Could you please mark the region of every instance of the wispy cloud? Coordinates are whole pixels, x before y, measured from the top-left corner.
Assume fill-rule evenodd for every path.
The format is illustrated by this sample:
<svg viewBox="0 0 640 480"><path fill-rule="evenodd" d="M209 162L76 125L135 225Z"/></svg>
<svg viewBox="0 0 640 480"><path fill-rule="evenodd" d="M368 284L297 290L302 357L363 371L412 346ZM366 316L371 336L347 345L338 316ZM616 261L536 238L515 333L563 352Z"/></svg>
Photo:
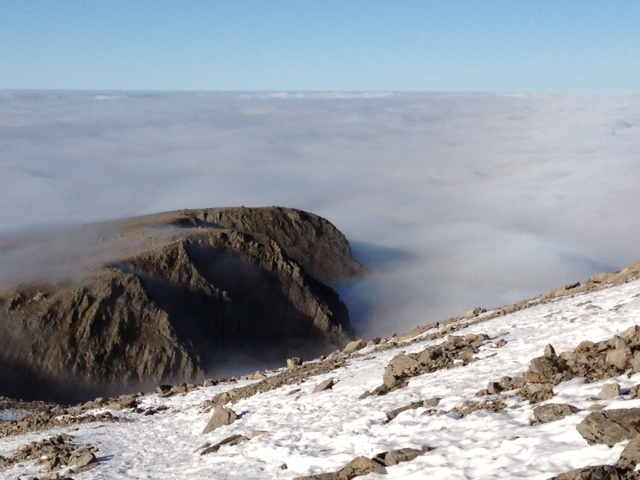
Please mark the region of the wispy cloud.
<svg viewBox="0 0 640 480"><path fill-rule="evenodd" d="M282 205L306 209L327 217L347 234L361 258L375 268L369 280L341 288L357 323L366 335L385 334L449 316L475 305L496 306L639 259L640 192L640 96L577 96L462 94L207 94L95 92L76 93L0 91L0 141L2 145L0 188L0 233L6 238L34 230L189 207ZM2 275L28 269L30 255L11 265L8 254L0 252Z"/></svg>

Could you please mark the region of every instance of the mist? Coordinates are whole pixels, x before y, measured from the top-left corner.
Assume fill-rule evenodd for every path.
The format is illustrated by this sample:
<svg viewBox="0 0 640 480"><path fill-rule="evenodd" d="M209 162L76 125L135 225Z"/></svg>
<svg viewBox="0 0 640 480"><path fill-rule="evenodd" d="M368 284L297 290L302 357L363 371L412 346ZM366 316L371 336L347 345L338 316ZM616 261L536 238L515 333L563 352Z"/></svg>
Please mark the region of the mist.
<svg viewBox="0 0 640 480"><path fill-rule="evenodd" d="M640 95L398 94L334 94L55 92L0 91L0 166L0 286L55 271L68 255L80 254L71 246L69 251L23 240L37 233L51 235L87 223L184 208L279 205L307 210L327 218L347 235L356 256L371 272L366 279L337 287L350 310L354 325L362 337L384 336L455 315L474 306L497 307L640 260L640 222L636 219L640 210Z"/></svg>

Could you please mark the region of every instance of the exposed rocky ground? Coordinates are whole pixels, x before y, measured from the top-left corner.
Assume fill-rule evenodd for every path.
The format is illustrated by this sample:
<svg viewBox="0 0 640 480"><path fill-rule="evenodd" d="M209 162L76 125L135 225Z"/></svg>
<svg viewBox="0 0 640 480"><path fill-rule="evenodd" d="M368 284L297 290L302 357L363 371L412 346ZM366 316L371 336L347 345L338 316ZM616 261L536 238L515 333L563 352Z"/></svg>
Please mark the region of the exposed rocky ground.
<svg viewBox="0 0 640 480"><path fill-rule="evenodd" d="M102 240L81 249L82 258L71 259L84 274L66 280L17 286L0 294L0 395L70 401L126 389L145 389L163 383L197 382L240 363L247 365L259 358L263 364L277 364L293 354L310 358L343 346L354 337L346 307L337 294L324 283L351 279L363 274L365 269L352 258L347 239L329 222L311 213L277 207L252 209L243 208L189 210L167 213L93 227L106 232ZM95 255L95 259L85 259L87 249Z"/></svg>

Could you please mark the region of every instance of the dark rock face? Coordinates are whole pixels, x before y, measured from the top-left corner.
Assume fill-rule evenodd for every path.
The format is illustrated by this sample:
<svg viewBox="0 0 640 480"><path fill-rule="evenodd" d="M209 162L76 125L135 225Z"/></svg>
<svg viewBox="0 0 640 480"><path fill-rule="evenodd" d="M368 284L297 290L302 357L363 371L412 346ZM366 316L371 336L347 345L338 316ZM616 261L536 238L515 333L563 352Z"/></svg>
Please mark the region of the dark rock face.
<svg viewBox="0 0 640 480"><path fill-rule="evenodd" d="M0 296L0 395L68 401L64 394L72 388L82 398L113 389L154 387L162 382L175 383L194 381L245 359L248 352L267 361L281 362L288 356L318 355L343 346L353 338L348 312L338 295L321 281L340 281L360 275L365 271L350 255L348 242L334 226L319 217L298 210L276 208L191 210L145 217L143 234L152 245L156 236L171 229L173 241L128 258L117 258L98 269L81 285L50 284L25 286Z"/></svg>

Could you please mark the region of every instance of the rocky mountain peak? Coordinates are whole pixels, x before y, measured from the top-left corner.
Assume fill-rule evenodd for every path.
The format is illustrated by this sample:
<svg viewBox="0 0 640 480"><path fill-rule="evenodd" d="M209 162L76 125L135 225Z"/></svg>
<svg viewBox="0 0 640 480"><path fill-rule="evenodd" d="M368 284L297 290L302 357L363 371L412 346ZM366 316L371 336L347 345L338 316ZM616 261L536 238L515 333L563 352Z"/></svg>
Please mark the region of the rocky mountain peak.
<svg viewBox="0 0 640 480"><path fill-rule="evenodd" d="M102 265L92 267L85 281L22 285L0 295L0 366L0 394L66 400L64 392L81 392L74 399L102 390L152 387L164 381L176 383L200 380L207 374L220 374L238 364L245 368L280 363L292 355L311 357L342 347L354 337L346 307L335 291L321 282L351 279L363 274L365 269L352 257L346 237L327 221L310 213L277 207L251 209L245 208L188 210L132 219L113 226L120 232L108 238L110 255Z"/></svg>

